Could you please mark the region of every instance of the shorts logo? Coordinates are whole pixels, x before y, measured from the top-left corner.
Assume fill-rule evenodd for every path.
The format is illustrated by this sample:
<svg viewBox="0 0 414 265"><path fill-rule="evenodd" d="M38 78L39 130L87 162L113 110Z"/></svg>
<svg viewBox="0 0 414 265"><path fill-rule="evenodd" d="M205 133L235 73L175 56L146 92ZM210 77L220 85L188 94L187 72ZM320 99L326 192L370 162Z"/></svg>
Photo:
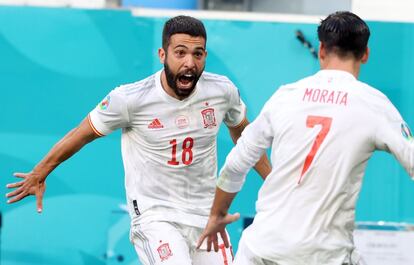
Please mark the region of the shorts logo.
<svg viewBox="0 0 414 265"><path fill-rule="evenodd" d="M184 116L185 115L181 115L177 117L176 116L175 122L176 126L180 129L182 129L188 127L189 123L189 121L188 117Z"/></svg>
<svg viewBox="0 0 414 265"><path fill-rule="evenodd" d="M162 262L166 260L171 256L172 256L172 252L170 248L168 243L165 243L161 245L157 248L158 253Z"/></svg>
<svg viewBox="0 0 414 265"><path fill-rule="evenodd" d="M217 126L215 117L214 110L213 108L209 108L202 111L201 112L201 113L203 117L204 128L208 128L210 129L216 126Z"/></svg>
<svg viewBox="0 0 414 265"><path fill-rule="evenodd" d="M414 139L414 138L407 124L403 123L401 125L401 130L402 134L406 139L410 141Z"/></svg>
<svg viewBox="0 0 414 265"><path fill-rule="evenodd" d="M108 95L107 97L98 104L98 107L102 110L106 110L108 108L110 101L110 96Z"/></svg>

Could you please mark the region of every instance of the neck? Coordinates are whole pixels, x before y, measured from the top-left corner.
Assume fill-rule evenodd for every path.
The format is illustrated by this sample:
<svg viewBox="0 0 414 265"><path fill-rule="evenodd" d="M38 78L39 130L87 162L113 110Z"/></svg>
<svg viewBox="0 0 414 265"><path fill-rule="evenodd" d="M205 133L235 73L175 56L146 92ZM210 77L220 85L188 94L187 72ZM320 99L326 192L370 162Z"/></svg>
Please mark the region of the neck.
<svg viewBox="0 0 414 265"><path fill-rule="evenodd" d="M326 58L320 60L321 69L326 70L340 70L345 71L351 73L357 80L359 75L361 63L360 60L357 60L352 57L348 58L341 58L337 56L331 55L331 56L324 57Z"/></svg>

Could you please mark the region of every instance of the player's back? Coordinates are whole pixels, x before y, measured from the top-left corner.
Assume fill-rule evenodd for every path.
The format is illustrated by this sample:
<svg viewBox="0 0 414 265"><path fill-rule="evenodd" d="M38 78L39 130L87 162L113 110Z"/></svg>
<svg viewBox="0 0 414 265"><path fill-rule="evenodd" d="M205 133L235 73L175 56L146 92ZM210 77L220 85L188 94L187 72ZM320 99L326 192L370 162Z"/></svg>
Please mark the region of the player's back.
<svg viewBox="0 0 414 265"><path fill-rule="evenodd" d="M260 244L263 250L253 247L258 255L273 260L280 260L280 264L340 264L353 247L352 236L355 203L359 193L363 175L368 159L376 148L376 133L383 114L378 112L394 111L392 106L383 94L363 83L356 80L354 76L346 72L331 70L323 70L314 75L298 82L281 87L269 101L262 112L268 119L273 133L272 152L271 156L273 171L267 178L259 193L257 204L257 213L252 230L255 234L246 232L248 245Z"/></svg>

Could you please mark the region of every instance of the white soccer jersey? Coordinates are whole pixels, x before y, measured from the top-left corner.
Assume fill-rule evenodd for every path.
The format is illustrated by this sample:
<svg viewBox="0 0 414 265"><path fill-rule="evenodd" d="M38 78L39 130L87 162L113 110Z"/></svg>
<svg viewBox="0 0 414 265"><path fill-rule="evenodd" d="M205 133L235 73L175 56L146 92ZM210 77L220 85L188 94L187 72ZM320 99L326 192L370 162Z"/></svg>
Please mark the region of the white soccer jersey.
<svg viewBox="0 0 414 265"><path fill-rule="evenodd" d="M243 232L243 240L253 253L260 257L274 261L280 265L337 265L349 260L349 255L354 249L352 236L354 224L355 205L360 189L367 161L375 150L382 150L392 153L404 167L410 175L414 177L414 140L407 126L394 106L381 92L357 80L349 73L336 70L321 70L316 74L292 84L282 86L266 104L259 116L244 131L235 148L231 151L221 172L227 179L217 184L226 192L242 181L249 168L257 161L266 148L272 146L271 158L273 169L260 189L256 206L257 214L252 225Z"/></svg>
<svg viewBox="0 0 414 265"><path fill-rule="evenodd" d="M204 228L214 196L217 170L216 139L220 124L224 121L228 127L234 127L240 124L245 117L245 104L240 100L238 90L227 77L204 72L201 76L192 94L187 98L181 101L170 96L163 90L160 79L161 71L141 81L119 87L112 91L89 115L90 123L97 134L106 135L118 128L122 128L122 151L125 173L125 183L128 207L133 223L155 220L173 221Z"/></svg>

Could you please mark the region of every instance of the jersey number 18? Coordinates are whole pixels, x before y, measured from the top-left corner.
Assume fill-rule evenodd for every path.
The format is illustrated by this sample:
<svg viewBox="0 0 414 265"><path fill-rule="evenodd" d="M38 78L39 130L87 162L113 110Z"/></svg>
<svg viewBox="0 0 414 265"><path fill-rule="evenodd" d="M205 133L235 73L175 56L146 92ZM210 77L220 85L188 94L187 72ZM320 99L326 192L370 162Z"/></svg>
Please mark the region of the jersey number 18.
<svg viewBox="0 0 414 265"><path fill-rule="evenodd" d="M188 137L184 139L182 146L182 150L181 159L182 163L186 165L190 165L192 162L193 158L193 154L192 150L194 142L193 138L189 137ZM177 159L177 141L178 140L174 139L169 142L171 145L171 149L172 153L171 160L170 160L166 162L170 165L175 165L173 166L179 165L179 161Z"/></svg>

